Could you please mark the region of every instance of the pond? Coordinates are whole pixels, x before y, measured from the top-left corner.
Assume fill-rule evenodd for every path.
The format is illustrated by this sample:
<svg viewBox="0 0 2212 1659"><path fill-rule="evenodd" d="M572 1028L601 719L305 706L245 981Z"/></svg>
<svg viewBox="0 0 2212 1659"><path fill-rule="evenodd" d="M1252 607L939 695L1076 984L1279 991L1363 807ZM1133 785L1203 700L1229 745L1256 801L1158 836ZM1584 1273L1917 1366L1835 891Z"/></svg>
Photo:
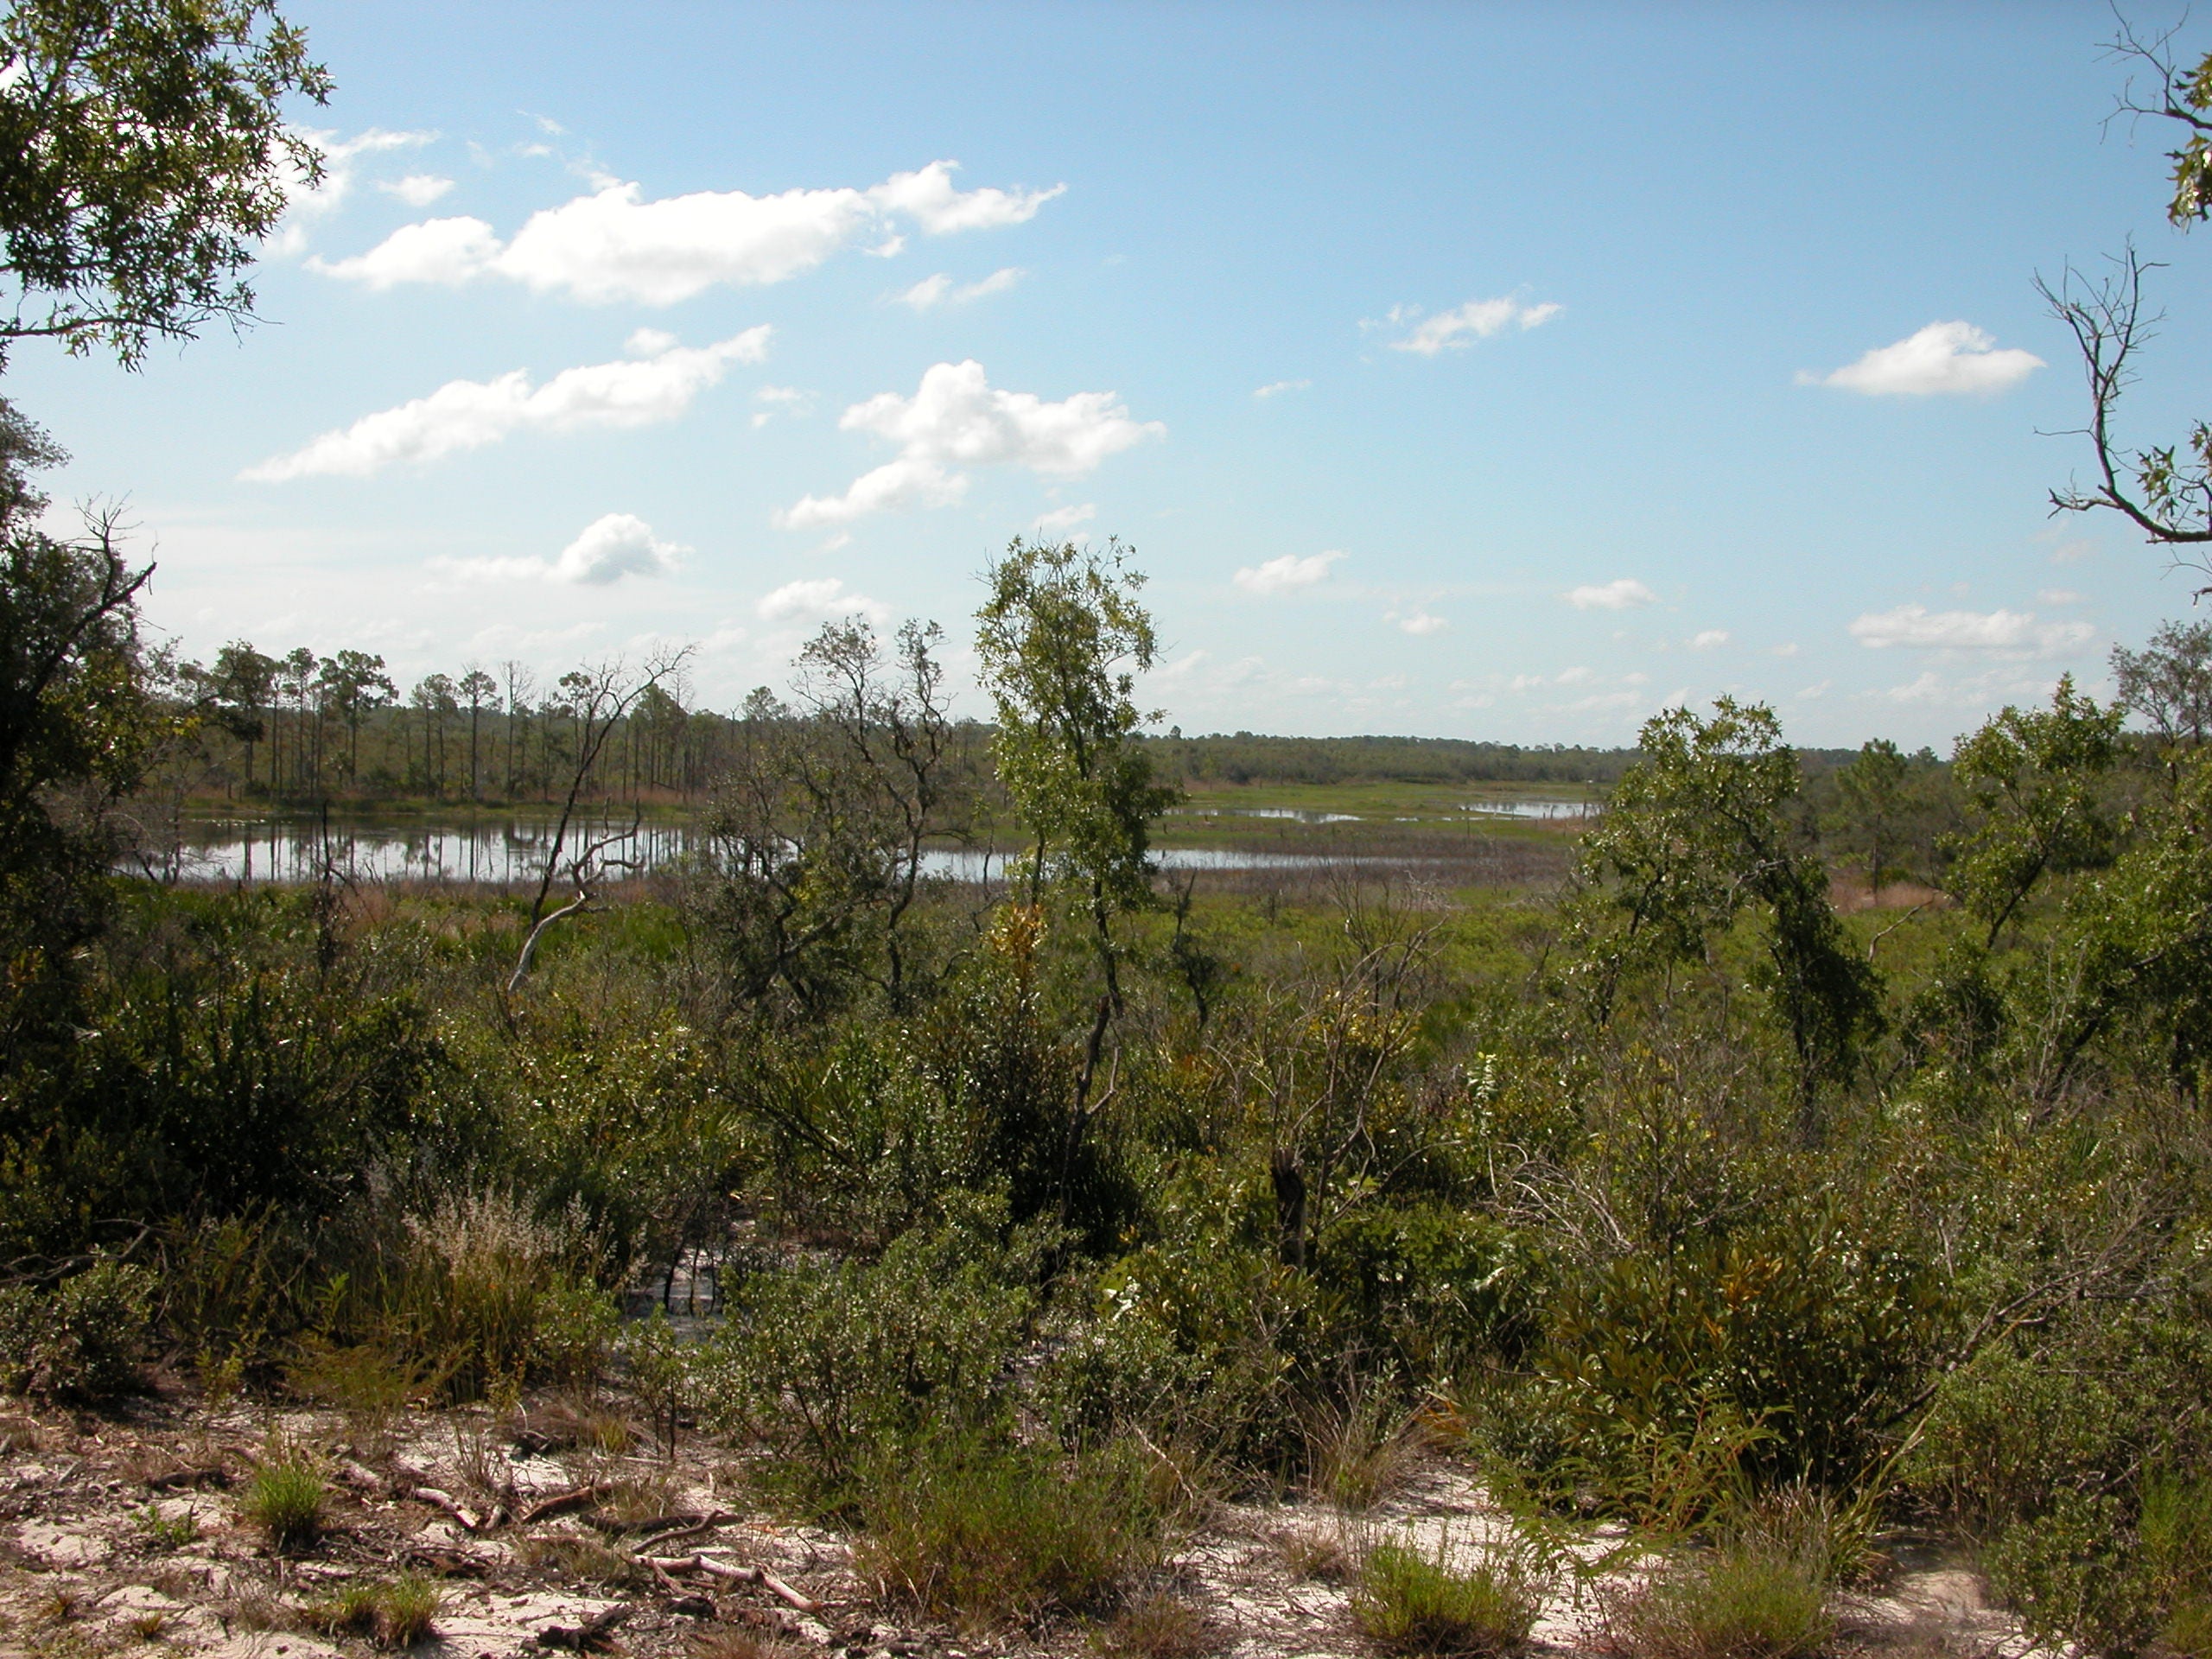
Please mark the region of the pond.
<svg viewBox="0 0 2212 1659"><path fill-rule="evenodd" d="M447 823L333 823L327 835L318 823L281 820L200 822L188 826L176 876L186 882L302 883L316 880L327 860L334 871L355 880L437 881L505 885L536 882L541 875L556 825L548 819L491 818ZM1166 871L1316 870L1346 865L1406 865L1408 859L1330 856L1215 848L1155 849L1154 863ZM641 874L668 868L700 843L699 833L686 824L645 823L630 841L609 849L608 858L625 872ZM985 884L1001 877L1007 853L990 849L936 848L924 853L925 875L965 884ZM572 823L566 847L570 853L586 841L620 836L632 828L627 818Z"/></svg>
<svg viewBox="0 0 2212 1659"><path fill-rule="evenodd" d="M1548 821L1575 820L1602 816L1603 804L1596 801L1537 798L1513 798L1461 803L1460 810L1483 816Z"/></svg>
<svg viewBox="0 0 2212 1659"><path fill-rule="evenodd" d="M1234 817L1295 821L1302 823L1313 824L1363 822L1359 815L1290 807L1202 807L1169 808L1166 817Z"/></svg>

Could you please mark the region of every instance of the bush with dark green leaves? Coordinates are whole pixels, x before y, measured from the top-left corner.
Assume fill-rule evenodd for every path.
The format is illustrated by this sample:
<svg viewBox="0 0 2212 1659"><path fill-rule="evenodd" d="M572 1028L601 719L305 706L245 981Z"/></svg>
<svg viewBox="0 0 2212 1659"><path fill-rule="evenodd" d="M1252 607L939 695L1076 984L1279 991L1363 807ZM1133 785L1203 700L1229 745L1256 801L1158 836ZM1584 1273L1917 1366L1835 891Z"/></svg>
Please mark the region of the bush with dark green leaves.
<svg viewBox="0 0 2212 1659"><path fill-rule="evenodd" d="M156 1275L145 1268L105 1255L44 1293L20 1286L0 1289L0 1385L53 1399L98 1403L132 1390L138 1383L137 1367L150 1341Z"/></svg>
<svg viewBox="0 0 2212 1659"><path fill-rule="evenodd" d="M1007 1429L1016 1394L1013 1366L1036 1311L1046 1235L1007 1227L1003 1203L980 1200L961 1221L901 1235L876 1261L808 1259L754 1274L734 1293L728 1322L699 1350L697 1395L710 1422L760 1439L783 1453L777 1466L803 1504L847 1507L864 1465L931 1437Z"/></svg>
<svg viewBox="0 0 2212 1659"><path fill-rule="evenodd" d="M1764 1480L1851 1484L1866 1473L1948 1324L1940 1278L1897 1241L1868 1236L1837 1208L1814 1202L1791 1215L1732 1232L1681 1240L1668 1254L1639 1250L1568 1274L1551 1304L1535 1364L1559 1431L1585 1470L1627 1474L1652 1436L1688 1433L1721 1412L1757 1428L1744 1446L1745 1470Z"/></svg>

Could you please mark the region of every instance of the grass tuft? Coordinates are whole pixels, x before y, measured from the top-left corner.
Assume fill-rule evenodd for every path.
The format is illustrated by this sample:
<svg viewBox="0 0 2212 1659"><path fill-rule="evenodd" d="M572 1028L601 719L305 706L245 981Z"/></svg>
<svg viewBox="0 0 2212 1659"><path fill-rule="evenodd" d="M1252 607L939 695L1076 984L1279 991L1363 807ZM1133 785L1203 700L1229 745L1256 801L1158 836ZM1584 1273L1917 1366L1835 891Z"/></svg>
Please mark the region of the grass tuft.
<svg viewBox="0 0 2212 1659"><path fill-rule="evenodd" d="M1313 1529L1292 1529L1278 1533L1274 1540L1287 1570L1299 1580L1340 1584L1348 1582L1357 1576L1357 1564L1338 1535Z"/></svg>
<svg viewBox="0 0 2212 1659"><path fill-rule="evenodd" d="M1403 1545L1385 1543L1370 1548L1361 1567L1351 1605L1363 1631L1388 1652L1443 1656L1493 1656L1511 1653L1526 1643L1541 1608L1541 1580L1530 1564L1513 1552L1487 1549L1468 1569L1454 1570L1443 1549L1433 1558Z"/></svg>
<svg viewBox="0 0 2212 1659"><path fill-rule="evenodd" d="M1406 1489L1431 1446L1430 1438L1417 1414L1394 1408L1381 1389L1359 1394L1345 1404L1312 1404L1300 1414L1313 1495L1344 1512L1368 1512Z"/></svg>
<svg viewBox="0 0 2212 1659"><path fill-rule="evenodd" d="M387 1582L356 1581L342 1586L331 1598L307 1610L306 1623L328 1635L350 1634L370 1637L380 1648L398 1649L410 1648L430 1632L442 1600L435 1586L420 1575L410 1573Z"/></svg>
<svg viewBox="0 0 2212 1659"><path fill-rule="evenodd" d="M1161 1591L1134 1597L1094 1635L1093 1647L1110 1659L1199 1659L1219 1651L1227 1644L1224 1630L1200 1609L1183 1598Z"/></svg>
<svg viewBox="0 0 2212 1659"><path fill-rule="evenodd" d="M865 1478L860 1505L868 1529L855 1561L886 1594L969 1628L1030 1623L1096 1606L1156 1553L1159 1520L1145 1500L1141 1471L1127 1459L1101 1454L1070 1462L1039 1450L967 1441L927 1441L902 1458L883 1459Z"/></svg>
<svg viewBox="0 0 2212 1659"><path fill-rule="evenodd" d="M265 1534L273 1550L279 1554L291 1554L313 1546L321 1531L327 1487L313 1457L300 1447L272 1447L273 1454L260 1465L248 1483L239 1507L243 1518Z"/></svg>
<svg viewBox="0 0 2212 1659"><path fill-rule="evenodd" d="M1727 1542L1714 1549L1675 1560L1605 1611L1608 1645L1640 1659L1802 1659L1823 1647L1836 1627L1827 1608L1827 1581L1820 1563L1800 1554L1750 1543Z"/></svg>

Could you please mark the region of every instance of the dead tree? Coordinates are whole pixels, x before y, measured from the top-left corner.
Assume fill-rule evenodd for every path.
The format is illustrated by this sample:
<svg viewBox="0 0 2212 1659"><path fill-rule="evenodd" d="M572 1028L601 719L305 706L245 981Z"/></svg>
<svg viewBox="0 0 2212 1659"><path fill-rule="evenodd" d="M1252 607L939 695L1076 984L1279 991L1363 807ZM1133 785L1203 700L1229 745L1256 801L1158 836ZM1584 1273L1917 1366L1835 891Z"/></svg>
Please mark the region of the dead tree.
<svg viewBox="0 0 2212 1659"><path fill-rule="evenodd" d="M609 836L584 839L572 855L569 851L577 812L606 742L642 696L681 669L692 651L688 647L656 654L634 671L618 659L573 672L562 679L576 726L576 742L561 808L531 905L529 929L506 987L510 996L518 993L530 971L540 939L553 925L588 910L594 903L593 888L604 868L629 868L632 861L607 858L608 849L635 839L641 822L635 813L630 828ZM554 887L565 877L575 895L557 909L547 910Z"/></svg>

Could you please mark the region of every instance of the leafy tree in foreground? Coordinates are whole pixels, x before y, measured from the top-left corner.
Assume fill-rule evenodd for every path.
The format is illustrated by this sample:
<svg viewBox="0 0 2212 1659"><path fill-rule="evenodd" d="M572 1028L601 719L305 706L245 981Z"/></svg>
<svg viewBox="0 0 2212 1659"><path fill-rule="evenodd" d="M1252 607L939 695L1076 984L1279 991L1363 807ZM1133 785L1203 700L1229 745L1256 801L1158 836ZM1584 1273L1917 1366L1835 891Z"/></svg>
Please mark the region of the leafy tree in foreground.
<svg viewBox="0 0 2212 1659"><path fill-rule="evenodd" d="M189 339L209 320L251 321L255 296L242 275L284 212L293 188L321 178L321 155L285 122L282 105L292 94L323 102L331 86L326 72L308 58L304 36L266 0L16 0L0 18L0 275L11 315L0 319L0 342L29 337L57 338L75 353L105 346L133 366L153 338Z"/></svg>
<svg viewBox="0 0 2212 1659"><path fill-rule="evenodd" d="M1153 900L1147 858L1150 822L1177 798L1177 791L1158 783L1138 738L1145 719L1133 701L1135 675L1152 667L1157 645L1152 621L1136 596L1144 579L1117 541L1102 554L1073 544L1028 544L1017 537L986 575L990 595L980 611L977 650L998 723L994 749L1000 777L1035 843L1029 865L1033 903L1048 881L1066 882L1082 892L1093 926L1108 995L1117 1006L1121 996L1111 922L1122 912L1145 909Z"/></svg>

